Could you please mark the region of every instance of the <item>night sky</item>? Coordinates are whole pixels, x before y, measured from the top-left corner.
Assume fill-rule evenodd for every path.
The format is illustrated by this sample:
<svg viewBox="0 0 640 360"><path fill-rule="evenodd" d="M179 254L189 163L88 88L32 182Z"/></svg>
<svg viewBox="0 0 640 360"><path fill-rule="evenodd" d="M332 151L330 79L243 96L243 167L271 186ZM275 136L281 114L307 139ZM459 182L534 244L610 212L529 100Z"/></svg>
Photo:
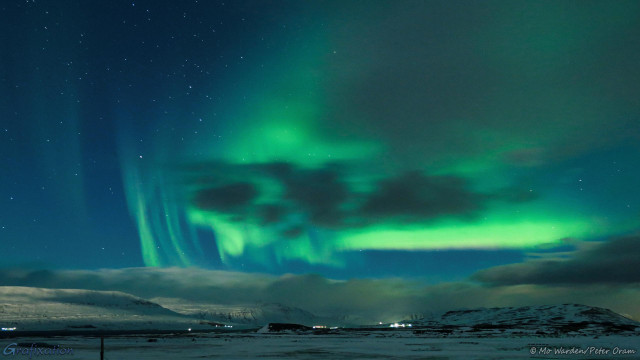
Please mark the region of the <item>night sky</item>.
<svg viewBox="0 0 640 360"><path fill-rule="evenodd" d="M633 265L640 256L640 22L639 1L142 1L9 1L0 3L0 239L3 268L90 271L153 267L275 276L317 276L332 279L405 279L435 286L462 281L487 289L497 286L604 286L638 290L640 273ZM42 285L11 273L2 282Z"/></svg>

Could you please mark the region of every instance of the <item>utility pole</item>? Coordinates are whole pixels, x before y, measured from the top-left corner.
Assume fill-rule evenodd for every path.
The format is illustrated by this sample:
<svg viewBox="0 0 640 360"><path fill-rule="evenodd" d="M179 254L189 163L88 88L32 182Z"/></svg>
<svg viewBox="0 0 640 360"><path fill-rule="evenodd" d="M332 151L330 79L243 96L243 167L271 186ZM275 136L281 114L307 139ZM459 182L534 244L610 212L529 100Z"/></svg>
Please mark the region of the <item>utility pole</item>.
<svg viewBox="0 0 640 360"><path fill-rule="evenodd" d="M100 360L104 360L104 337L101 337L101 343L100 356Z"/></svg>

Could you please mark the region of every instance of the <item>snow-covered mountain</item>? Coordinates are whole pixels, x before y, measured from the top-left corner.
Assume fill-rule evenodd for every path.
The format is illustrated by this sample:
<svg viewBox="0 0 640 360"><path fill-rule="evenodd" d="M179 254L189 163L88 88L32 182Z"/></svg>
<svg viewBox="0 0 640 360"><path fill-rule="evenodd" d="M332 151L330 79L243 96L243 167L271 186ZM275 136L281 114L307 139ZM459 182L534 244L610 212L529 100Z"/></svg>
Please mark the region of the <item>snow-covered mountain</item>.
<svg viewBox="0 0 640 360"><path fill-rule="evenodd" d="M244 307L228 313L214 311L203 311L195 315L217 321L223 321L236 323L255 324L263 324L271 322L294 322L302 324L317 324L322 318L300 308L286 306L281 304L262 304L251 307Z"/></svg>
<svg viewBox="0 0 640 360"><path fill-rule="evenodd" d="M173 329L208 328L212 326L191 317L180 314L165 308L157 304L129 294L115 291L100 291L69 289L49 289L25 287L1 286L0 291L0 328L15 328L24 331L53 330L72 330L76 329L89 330L114 330L125 329L129 330L146 329Z"/></svg>
<svg viewBox="0 0 640 360"><path fill-rule="evenodd" d="M250 305L235 306L210 304L201 304L189 303L179 299L155 298L152 301L160 303L167 308L182 314L187 314L196 318L211 321L219 322L229 324L240 324L258 326L262 326L268 323L294 323L309 326L319 325L336 326L343 326L352 324L344 318L336 318L319 316L300 308L288 306L276 303L265 303Z"/></svg>
<svg viewBox="0 0 640 360"><path fill-rule="evenodd" d="M492 335L538 335L542 336L581 335L598 335L636 333L640 328L640 323L625 317L607 309L576 304L565 304L561 305L489 308L449 311L438 316L404 322L412 323L412 327L425 334L433 333L446 334Z"/></svg>
<svg viewBox="0 0 640 360"><path fill-rule="evenodd" d="M118 291L101 291L70 289L50 289L26 287L0 286L0 328L15 328L20 331L65 330L82 330L86 331L101 330L208 330L227 326L237 328L258 328L270 322L286 322L302 324L310 326L321 324L334 326L342 323L336 319L321 317L304 310L279 304L259 304L251 306L229 306L210 304L193 304L180 299L170 299L156 298L151 301Z"/></svg>

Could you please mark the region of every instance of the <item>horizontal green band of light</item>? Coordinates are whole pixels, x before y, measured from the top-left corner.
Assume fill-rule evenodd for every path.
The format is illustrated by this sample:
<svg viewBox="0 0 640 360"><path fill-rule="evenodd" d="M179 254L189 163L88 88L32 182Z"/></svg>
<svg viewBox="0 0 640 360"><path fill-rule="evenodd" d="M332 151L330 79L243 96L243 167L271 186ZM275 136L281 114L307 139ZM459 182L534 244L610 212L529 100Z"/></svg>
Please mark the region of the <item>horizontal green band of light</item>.
<svg viewBox="0 0 640 360"><path fill-rule="evenodd" d="M513 223L491 224L462 224L443 227L416 229L373 228L360 231L348 233L339 238L335 244L336 250L346 251L367 249L372 250L433 250L456 249L519 249L532 248L542 245L557 243L568 237L578 237L593 233L589 222L583 221L564 221L560 222L538 221L522 221Z"/></svg>

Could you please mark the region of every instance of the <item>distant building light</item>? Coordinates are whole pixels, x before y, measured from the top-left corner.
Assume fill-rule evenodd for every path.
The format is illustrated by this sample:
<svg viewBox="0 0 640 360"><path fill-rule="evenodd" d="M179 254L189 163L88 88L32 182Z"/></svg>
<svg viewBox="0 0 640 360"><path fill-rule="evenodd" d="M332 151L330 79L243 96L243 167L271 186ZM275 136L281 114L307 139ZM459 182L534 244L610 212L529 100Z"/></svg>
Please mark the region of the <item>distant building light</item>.
<svg viewBox="0 0 640 360"><path fill-rule="evenodd" d="M188 327L188 331L191 331L193 329L189 328Z"/></svg>
<svg viewBox="0 0 640 360"><path fill-rule="evenodd" d="M403 327L401 328L407 327L411 327L412 325L410 324L398 323L397 323L390 324L390 327L393 328L398 328Z"/></svg>
<svg viewBox="0 0 640 360"><path fill-rule="evenodd" d="M14 331L18 328L14 327L9 327L11 328L6 327L2 327L1 330L4 331Z"/></svg>
<svg viewBox="0 0 640 360"><path fill-rule="evenodd" d="M327 328L327 326L321 325L315 325L314 324L313 329L322 329Z"/></svg>

